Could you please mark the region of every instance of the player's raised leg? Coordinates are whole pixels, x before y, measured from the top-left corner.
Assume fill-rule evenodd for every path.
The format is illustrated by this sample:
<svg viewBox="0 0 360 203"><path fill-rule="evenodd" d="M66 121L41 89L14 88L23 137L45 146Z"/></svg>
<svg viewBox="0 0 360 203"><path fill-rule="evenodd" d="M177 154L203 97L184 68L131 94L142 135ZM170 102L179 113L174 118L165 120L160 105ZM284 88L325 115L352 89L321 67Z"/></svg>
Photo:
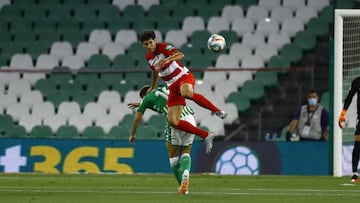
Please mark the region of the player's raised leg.
<svg viewBox="0 0 360 203"><path fill-rule="evenodd" d="M213 133L209 132L196 127L192 124L187 121L183 120L180 120L181 113L183 109L183 105L177 105L175 106L168 107L168 121L171 126L175 128L191 134L194 134L199 136L205 140L206 148L206 153L210 153L213 146L213 139L217 136Z"/></svg>
<svg viewBox="0 0 360 203"><path fill-rule="evenodd" d="M194 92L194 88L192 84L190 83L184 83L180 86L180 90L181 96L184 96L185 98L193 100L195 103L213 112L219 117L223 119L224 119L227 117L227 113L226 112L221 110L217 107L205 97L202 95L198 93Z"/></svg>

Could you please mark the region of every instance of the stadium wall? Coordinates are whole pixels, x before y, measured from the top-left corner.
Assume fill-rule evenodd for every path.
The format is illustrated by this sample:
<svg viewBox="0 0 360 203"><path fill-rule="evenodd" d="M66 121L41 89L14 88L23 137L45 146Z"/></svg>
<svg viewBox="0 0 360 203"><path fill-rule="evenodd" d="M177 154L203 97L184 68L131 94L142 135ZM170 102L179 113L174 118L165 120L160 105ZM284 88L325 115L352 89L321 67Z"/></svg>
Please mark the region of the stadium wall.
<svg viewBox="0 0 360 203"><path fill-rule="evenodd" d="M170 173L164 141L139 141L130 146L127 141L107 140L65 140L43 139L25 139L3 138L0 145L0 172L13 173L23 172L58 173ZM193 167L191 172L198 173L245 174L245 175L270 174L295 175L330 175L329 150L329 143L323 142L216 142L211 154L207 155L202 141L195 141L192 152Z"/></svg>

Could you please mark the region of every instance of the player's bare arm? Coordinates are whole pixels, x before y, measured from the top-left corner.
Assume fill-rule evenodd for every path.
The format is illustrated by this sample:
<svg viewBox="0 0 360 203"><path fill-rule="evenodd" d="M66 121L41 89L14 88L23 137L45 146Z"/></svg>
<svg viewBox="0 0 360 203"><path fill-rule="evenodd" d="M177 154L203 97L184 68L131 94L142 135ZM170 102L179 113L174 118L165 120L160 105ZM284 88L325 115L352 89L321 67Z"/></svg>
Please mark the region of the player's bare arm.
<svg viewBox="0 0 360 203"><path fill-rule="evenodd" d="M131 133L129 137L129 142L131 145L135 141L136 135L136 131L140 123L143 116L143 113L139 112L138 111L135 115L134 120L132 126Z"/></svg>
<svg viewBox="0 0 360 203"><path fill-rule="evenodd" d="M132 103L128 103L127 106L132 109L134 109L140 106L140 103L138 102L130 102Z"/></svg>

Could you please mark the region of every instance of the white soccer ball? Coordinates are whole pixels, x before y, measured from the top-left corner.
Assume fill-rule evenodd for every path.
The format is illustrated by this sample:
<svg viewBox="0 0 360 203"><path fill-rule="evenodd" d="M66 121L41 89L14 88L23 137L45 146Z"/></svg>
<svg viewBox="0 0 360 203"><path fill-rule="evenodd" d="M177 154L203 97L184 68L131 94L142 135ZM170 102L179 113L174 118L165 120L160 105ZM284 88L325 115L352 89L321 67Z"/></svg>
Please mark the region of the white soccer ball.
<svg viewBox="0 0 360 203"><path fill-rule="evenodd" d="M218 34L213 34L209 37L208 41L207 46L209 50L216 52L222 51L225 47L226 46L226 42L224 37Z"/></svg>
<svg viewBox="0 0 360 203"><path fill-rule="evenodd" d="M215 168L216 173L222 174L233 175L258 175L259 173L259 161L257 157L253 151L250 148L242 146L236 146L238 147L233 147L228 149L224 152L221 154L216 163L216 170Z"/></svg>

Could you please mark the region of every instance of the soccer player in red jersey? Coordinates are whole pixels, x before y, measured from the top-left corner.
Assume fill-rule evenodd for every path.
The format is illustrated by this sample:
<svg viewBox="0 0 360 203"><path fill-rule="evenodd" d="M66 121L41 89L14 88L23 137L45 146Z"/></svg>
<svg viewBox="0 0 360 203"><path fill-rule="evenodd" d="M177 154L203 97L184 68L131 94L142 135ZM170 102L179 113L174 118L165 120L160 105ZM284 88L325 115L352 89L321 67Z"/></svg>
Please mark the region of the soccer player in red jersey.
<svg viewBox="0 0 360 203"><path fill-rule="evenodd" d="M151 30L147 30L140 34L140 40L143 46L146 50L146 59L152 71L152 82L151 87L148 91L155 89L159 77L166 83L170 91L167 104L168 106L168 121L171 126L175 128L189 133L198 135L204 139L205 139L206 149L207 154L211 151L213 144L213 139L217 136L212 132L208 132L196 127L189 122L179 119L184 106L186 103L185 99L190 99L199 105L213 112L222 119L226 118L227 114L226 112L221 110L213 104L206 98L202 95L194 92L194 88L195 80L193 76L185 66L179 61L185 57L183 53L178 50L172 45L164 42L162 43L157 43L156 39L155 32Z"/></svg>

